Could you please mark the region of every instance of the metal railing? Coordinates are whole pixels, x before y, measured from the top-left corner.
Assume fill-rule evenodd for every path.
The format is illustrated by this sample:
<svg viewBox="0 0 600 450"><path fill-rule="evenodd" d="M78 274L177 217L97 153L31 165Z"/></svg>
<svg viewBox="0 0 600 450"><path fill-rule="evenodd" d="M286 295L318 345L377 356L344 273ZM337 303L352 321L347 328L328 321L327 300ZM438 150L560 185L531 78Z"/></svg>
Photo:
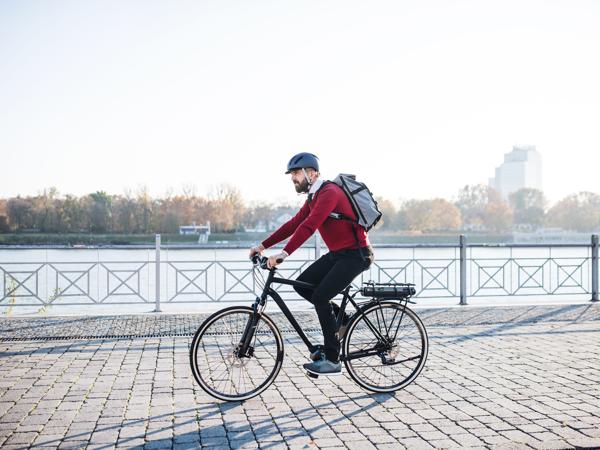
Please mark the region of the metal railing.
<svg viewBox="0 0 600 450"><path fill-rule="evenodd" d="M154 311L161 311L161 305L174 304L241 301L253 299L258 290L247 257L246 250L216 249L209 250L187 247L163 246L157 234L155 247L136 248L136 259L131 260L120 253L127 250L117 246L111 250L95 249L96 257L88 254L76 261L72 255L81 250L47 250L59 253L41 258L20 257L10 262L2 258L9 250L0 250L0 308L27 306L70 305L154 304ZM416 283L418 299L458 298L460 305L466 305L469 298L543 296L575 296L598 302L598 235L592 235L590 244L468 244L465 236L460 236L459 245L376 245L376 262L353 283L358 288L364 281ZM321 252L321 242L315 238L315 245L301 249L279 269L283 277L297 277ZM290 287L280 286L278 290L288 300L300 299ZM226 254L209 258L197 258L196 253L221 250Z"/></svg>

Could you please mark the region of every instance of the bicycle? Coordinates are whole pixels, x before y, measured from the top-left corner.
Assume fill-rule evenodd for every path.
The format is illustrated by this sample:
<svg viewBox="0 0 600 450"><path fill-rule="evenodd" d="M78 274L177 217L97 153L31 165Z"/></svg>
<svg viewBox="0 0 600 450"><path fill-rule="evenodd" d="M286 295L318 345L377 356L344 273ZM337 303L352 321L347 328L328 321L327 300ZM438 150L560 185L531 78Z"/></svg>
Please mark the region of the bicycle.
<svg viewBox="0 0 600 450"><path fill-rule="evenodd" d="M232 306L216 312L206 319L200 326L193 337L190 348L190 360L193 376L203 390L215 398L227 401L243 401L258 395L267 389L276 378L282 366L284 355L284 340L281 332L275 323L264 311L269 297L273 299L311 353L316 352L321 346L312 344L281 297L270 285L274 283L313 289L313 285L300 281L277 277L275 268L267 269L267 258L256 255L252 258L254 279L262 289L262 294L258 296L252 306ZM341 346L340 358L352 379L365 389L380 393L391 392L402 389L414 381L423 369L428 355L428 336L422 321L408 306L416 292L413 284L403 283L379 283L369 282L363 284L362 288L350 294L351 284L342 291L343 297L336 320ZM347 304L352 304L356 311L350 318L345 328L341 326ZM355 297L360 293L369 300L357 303ZM266 281L261 269L269 270ZM315 379L319 376L307 373Z"/></svg>

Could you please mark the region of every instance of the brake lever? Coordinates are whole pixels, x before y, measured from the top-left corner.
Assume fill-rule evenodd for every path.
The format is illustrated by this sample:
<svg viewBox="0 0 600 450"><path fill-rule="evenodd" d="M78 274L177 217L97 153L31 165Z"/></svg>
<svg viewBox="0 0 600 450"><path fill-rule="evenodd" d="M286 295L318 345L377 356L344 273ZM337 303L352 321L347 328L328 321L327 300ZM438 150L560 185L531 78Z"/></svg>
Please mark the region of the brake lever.
<svg viewBox="0 0 600 450"><path fill-rule="evenodd" d="M260 267L265 270L271 270L276 269L275 267L271 268L268 267L268 259L267 257L263 257L262 259L261 257ZM277 264L281 264L283 261L283 259L279 258L275 260Z"/></svg>

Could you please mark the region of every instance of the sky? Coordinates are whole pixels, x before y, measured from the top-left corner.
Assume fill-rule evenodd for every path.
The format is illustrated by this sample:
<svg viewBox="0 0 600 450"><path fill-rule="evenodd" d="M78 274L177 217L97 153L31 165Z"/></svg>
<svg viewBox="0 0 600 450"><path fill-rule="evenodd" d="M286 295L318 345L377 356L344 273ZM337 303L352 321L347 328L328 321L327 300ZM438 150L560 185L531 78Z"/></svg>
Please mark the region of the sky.
<svg viewBox="0 0 600 450"><path fill-rule="evenodd" d="M291 155L305 150L319 155L323 177L332 179L338 172L355 173L376 194L397 202L413 198L454 198L463 185L487 182L514 144L535 145L543 160L544 191L551 203L580 190L600 192L600 1L399 1L308 0L296 1L127 1L66 1L0 0L0 198L36 194L53 185L62 194L82 195L100 190L117 195L146 188L155 197L191 189L201 196L222 182L237 186L247 202L294 202L299 200L284 169Z"/></svg>

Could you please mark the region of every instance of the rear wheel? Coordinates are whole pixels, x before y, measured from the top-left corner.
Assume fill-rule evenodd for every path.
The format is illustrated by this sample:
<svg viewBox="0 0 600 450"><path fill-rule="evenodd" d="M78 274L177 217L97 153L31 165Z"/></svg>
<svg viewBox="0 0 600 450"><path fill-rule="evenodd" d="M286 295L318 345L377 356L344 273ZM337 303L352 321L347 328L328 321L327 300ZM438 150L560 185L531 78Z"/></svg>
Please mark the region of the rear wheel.
<svg viewBox="0 0 600 450"><path fill-rule="evenodd" d="M360 385L366 389L376 392L390 392L404 388L415 380L424 367L428 353L428 338L424 325L414 312L399 302L391 301L382 301L378 303L374 302L363 309L364 316L356 313L349 325L343 345L344 362L350 376Z"/></svg>
<svg viewBox="0 0 600 450"><path fill-rule="evenodd" d="M192 340L190 351L190 361L193 375L201 387L212 396L225 401L239 401L248 399L259 394L269 387L280 371L284 355L282 334L276 325L266 314L262 314L258 320L255 332L244 355L240 355L240 342L247 326L254 314L252 308L234 306L220 311L209 317L198 329Z"/></svg>

